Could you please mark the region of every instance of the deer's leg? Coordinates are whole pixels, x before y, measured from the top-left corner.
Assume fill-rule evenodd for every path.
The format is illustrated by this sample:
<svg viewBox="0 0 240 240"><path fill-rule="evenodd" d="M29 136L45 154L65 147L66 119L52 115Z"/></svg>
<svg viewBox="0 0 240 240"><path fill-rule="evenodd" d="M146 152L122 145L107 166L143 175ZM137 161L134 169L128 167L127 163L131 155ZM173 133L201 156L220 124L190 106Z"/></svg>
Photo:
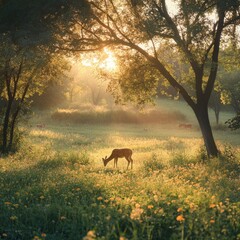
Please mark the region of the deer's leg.
<svg viewBox="0 0 240 240"><path fill-rule="evenodd" d="M124 158L128 161L127 170L130 164L130 160L126 157Z"/></svg>
<svg viewBox="0 0 240 240"><path fill-rule="evenodd" d="M129 158L129 165L131 162L131 170L133 166L133 160L130 156Z"/></svg>
<svg viewBox="0 0 240 240"><path fill-rule="evenodd" d="M114 168L116 165L116 169L117 167L118 158L114 158Z"/></svg>

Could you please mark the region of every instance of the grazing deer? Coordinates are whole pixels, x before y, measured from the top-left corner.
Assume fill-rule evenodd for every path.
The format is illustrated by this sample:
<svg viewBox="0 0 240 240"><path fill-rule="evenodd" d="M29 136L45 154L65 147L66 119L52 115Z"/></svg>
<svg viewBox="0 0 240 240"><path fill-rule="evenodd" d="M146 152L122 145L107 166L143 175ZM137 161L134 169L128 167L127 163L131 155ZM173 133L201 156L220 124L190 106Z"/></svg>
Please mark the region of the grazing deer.
<svg viewBox="0 0 240 240"><path fill-rule="evenodd" d="M192 124L179 124L179 128L191 129L192 128Z"/></svg>
<svg viewBox="0 0 240 240"><path fill-rule="evenodd" d="M108 163L108 162L112 160L113 158L114 160L114 168L115 166L117 167L118 158L122 158L125 157L125 158L128 162L127 170L131 162L131 170L133 167L133 159L131 158L132 154L132 150L130 149L124 148L126 149L113 149L113 150L110 156L107 159L107 155L104 159L103 157L102 159L105 167Z"/></svg>
<svg viewBox="0 0 240 240"><path fill-rule="evenodd" d="M45 128L45 124L37 124L36 127L41 129L44 128Z"/></svg>

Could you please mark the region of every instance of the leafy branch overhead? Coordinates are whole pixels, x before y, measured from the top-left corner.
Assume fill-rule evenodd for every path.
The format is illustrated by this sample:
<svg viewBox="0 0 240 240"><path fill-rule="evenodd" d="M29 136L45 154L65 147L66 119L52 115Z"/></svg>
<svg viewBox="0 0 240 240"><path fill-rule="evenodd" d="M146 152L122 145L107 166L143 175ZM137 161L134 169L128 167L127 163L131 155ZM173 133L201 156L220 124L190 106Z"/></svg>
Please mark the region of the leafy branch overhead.
<svg viewBox="0 0 240 240"><path fill-rule="evenodd" d="M76 52L92 51L99 50L105 47L109 47L123 51L134 51L138 53L155 68L158 73L167 80L170 85L178 92L193 110L198 120L203 136L207 150L209 155L217 155L218 151L214 141L208 115L208 104L214 85L217 76L219 55L221 48L221 40L236 34L236 26L239 22L240 17L239 12L240 2L236 0L232 1L225 1L221 0L215 1L202 0L176 1L172 3L176 8L171 10L169 2L164 0L160 1L153 0L147 1L119 1L105 0L103 1L87 1L90 9L88 19L88 21L82 21L79 15L75 15L72 20L76 24L69 30L69 34L62 41L60 49ZM165 56L161 54L161 49L165 48L166 44L173 55L180 56L185 63L186 69L191 69L192 74L191 79L192 87L189 89L187 84L182 83L186 81L174 73L174 67L170 67L165 61Z"/></svg>
<svg viewBox="0 0 240 240"><path fill-rule="evenodd" d="M177 0L172 2L165 0L124 0L120 1L106 0L58 1L54 0L26 1L9 0L4 2L0 10L0 32L4 33L9 32L14 43L23 46L34 44L47 46L52 53L60 53L77 55L86 52L101 50L106 47L126 57L126 61L122 65L130 63L128 70L120 76L124 81L118 81L118 86L110 85L111 89L118 98L117 92L119 85L121 91L139 91L139 97L132 95L132 100L142 103L150 100L157 93L151 90L159 86L157 82L160 78L166 87L166 81L186 102L192 109L198 121L207 151L209 156L217 156L219 152L214 140L208 114L208 105L215 83L219 66L219 57L221 50L227 47L227 40L231 39L234 47L238 48L238 28L240 21L240 0ZM166 48L169 55L180 61L170 61L166 56ZM139 61L139 65L134 64L134 59ZM17 18L8 18L9 14ZM19 18L23 15L23 19Z"/></svg>

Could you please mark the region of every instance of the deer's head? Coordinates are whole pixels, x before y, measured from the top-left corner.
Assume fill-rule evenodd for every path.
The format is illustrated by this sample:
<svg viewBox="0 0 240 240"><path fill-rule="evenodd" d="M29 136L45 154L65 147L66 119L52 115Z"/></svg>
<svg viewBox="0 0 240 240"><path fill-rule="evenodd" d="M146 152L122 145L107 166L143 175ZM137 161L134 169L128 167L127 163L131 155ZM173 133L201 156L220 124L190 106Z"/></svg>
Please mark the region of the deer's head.
<svg viewBox="0 0 240 240"><path fill-rule="evenodd" d="M102 160L105 167L107 164L106 160L107 158L107 157L106 155L104 159L103 157Z"/></svg>

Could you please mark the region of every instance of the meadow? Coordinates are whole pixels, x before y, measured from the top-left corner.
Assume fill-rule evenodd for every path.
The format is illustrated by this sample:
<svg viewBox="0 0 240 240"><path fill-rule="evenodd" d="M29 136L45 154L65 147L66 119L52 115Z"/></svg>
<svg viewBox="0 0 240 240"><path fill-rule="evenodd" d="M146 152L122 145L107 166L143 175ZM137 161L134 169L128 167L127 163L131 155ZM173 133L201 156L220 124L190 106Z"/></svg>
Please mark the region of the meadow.
<svg viewBox="0 0 240 240"><path fill-rule="evenodd" d="M61 121L51 118L54 112L37 112L30 121L28 130L25 134L18 152L9 156L1 156L0 161L0 239L68 240L82 239L87 240L97 239L106 240L117 239L121 240L132 239L138 240L163 239L240 239L240 145L239 132L233 132L224 128L214 128L214 134L222 154L219 158L207 160L199 130L193 117L186 107L181 106L186 117L186 121L192 124L192 129L183 129L178 127L178 121L160 124L83 123L79 124L66 121ZM127 163L126 159L119 159L117 169L113 169L113 160L104 168L102 158L111 154L112 149L127 147L133 149L133 170L126 170ZM227 118L229 113L224 113L221 119ZM180 106L170 107L175 111ZM169 109L169 103L165 103L165 108Z"/></svg>

